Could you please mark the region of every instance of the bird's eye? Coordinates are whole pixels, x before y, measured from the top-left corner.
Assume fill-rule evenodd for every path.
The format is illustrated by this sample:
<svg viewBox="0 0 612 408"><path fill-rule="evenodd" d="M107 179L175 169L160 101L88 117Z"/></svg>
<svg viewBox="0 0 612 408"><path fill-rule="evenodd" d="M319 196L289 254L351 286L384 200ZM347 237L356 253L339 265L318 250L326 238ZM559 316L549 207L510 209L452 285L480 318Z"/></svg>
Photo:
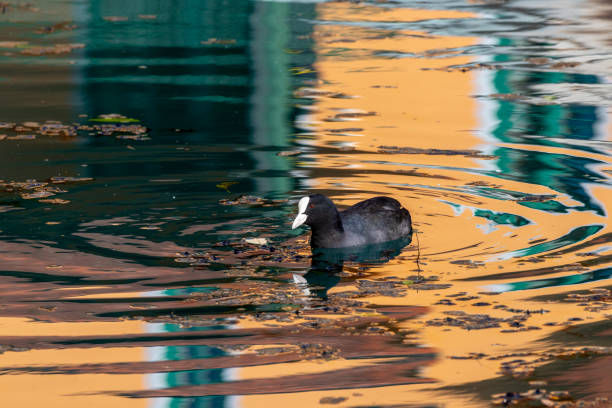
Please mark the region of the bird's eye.
<svg viewBox="0 0 612 408"><path fill-rule="evenodd" d="M310 204L309 207L309 208L313 208L316 206L314 204Z"/></svg>

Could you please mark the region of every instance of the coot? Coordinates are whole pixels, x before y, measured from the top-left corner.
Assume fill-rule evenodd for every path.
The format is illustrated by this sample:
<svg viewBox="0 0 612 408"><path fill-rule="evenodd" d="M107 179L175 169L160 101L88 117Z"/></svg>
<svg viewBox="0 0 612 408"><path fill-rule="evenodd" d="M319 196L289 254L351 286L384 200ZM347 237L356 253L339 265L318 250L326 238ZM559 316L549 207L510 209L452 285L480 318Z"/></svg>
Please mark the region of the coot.
<svg viewBox="0 0 612 408"><path fill-rule="evenodd" d="M334 203L328 198L319 194L314 194L300 199L298 206L298 213L291 228L296 228L303 224L310 226L312 231L311 248L340 248L375 244L410 237L412 232L410 213L395 199L381 196L362 201L343 211L338 211Z"/></svg>

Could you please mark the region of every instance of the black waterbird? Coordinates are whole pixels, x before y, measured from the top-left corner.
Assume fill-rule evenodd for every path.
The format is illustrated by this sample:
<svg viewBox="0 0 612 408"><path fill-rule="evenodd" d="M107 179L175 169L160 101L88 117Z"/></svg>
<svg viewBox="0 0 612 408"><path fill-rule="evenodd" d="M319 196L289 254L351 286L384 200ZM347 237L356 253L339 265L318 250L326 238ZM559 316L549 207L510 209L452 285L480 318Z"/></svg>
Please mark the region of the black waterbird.
<svg viewBox="0 0 612 408"><path fill-rule="evenodd" d="M320 194L316 194L301 198L298 205L298 213L291 227L294 229L304 224L310 226L312 233L310 244L313 249L324 248L342 248L372 245L411 237L412 229L410 213L395 199L379 196L362 201L342 211L338 211L334 203L328 198Z"/></svg>

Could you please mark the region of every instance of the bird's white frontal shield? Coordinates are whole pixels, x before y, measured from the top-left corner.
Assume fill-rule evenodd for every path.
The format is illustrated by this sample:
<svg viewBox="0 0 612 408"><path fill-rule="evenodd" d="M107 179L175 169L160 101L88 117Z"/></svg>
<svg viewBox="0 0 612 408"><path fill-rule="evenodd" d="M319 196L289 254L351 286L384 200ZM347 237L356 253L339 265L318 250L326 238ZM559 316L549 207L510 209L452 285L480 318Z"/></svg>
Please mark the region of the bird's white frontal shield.
<svg viewBox="0 0 612 408"><path fill-rule="evenodd" d="M308 206L309 201L309 197L302 197L298 203L298 213L292 225L292 229L294 229L302 225L306 221L308 216L304 213L306 210Z"/></svg>

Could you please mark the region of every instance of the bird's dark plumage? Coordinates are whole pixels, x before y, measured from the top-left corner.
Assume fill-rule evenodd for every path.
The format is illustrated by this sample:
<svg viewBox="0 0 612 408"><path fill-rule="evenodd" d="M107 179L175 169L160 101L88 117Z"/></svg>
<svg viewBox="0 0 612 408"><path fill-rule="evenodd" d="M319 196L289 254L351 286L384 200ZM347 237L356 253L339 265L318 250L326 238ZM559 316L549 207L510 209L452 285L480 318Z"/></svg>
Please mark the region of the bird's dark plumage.
<svg viewBox="0 0 612 408"><path fill-rule="evenodd" d="M299 211L292 228L305 224L310 226L312 231L311 248L340 248L376 244L408 237L412 234L411 218L409 212L395 199L379 196L358 203L340 212L330 199L320 194L315 194L301 199L298 207Z"/></svg>

